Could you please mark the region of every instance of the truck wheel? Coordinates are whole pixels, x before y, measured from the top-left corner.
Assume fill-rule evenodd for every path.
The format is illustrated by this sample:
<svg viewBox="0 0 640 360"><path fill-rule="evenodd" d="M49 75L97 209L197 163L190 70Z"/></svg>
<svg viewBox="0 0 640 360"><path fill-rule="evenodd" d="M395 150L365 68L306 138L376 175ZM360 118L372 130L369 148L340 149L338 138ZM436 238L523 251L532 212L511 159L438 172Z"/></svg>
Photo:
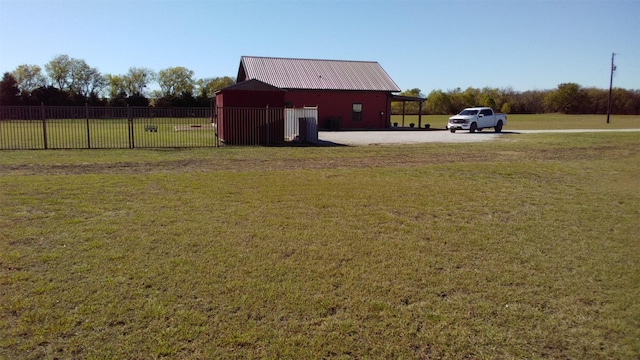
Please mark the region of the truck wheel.
<svg viewBox="0 0 640 360"><path fill-rule="evenodd" d="M496 133L500 133L502 130L503 125L502 121L498 121L497 125L495 127L495 131Z"/></svg>
<svg viewBox="0 0 640 360"><path fill-rule="evenodd" d="M451 126L450 131L451 133L455 133L456 131L456 129L452 127Z"/></svg>
<svg viewBox="0 0 640 360"><path fill-rule="evenodd" d="M476 124L475 122L471 124L469 132L472 133L474 133L476 131L477 127L477 122Z"/></svg>

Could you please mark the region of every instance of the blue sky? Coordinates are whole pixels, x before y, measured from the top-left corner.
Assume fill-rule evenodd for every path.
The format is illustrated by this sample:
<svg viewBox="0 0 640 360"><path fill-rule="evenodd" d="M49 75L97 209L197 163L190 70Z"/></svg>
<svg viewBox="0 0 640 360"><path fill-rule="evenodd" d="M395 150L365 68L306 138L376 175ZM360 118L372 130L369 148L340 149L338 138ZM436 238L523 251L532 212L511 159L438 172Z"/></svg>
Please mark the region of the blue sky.
<svg viewBox="0 0 640 360"><path fill-rule="evenodd" d="M64 54L83 60L103 73L124 74L131 67L147 67L157 71L170 67L182 66L195 71L195 78L237 75L241 55L305 58L378 61L401 89L420 88L425 95L435 89L447 91L457 88L510 87L517 91L554 89L559 83L574 82L586 87L609 88L611 52L616 52L614 86L640 90L640 0L554 0L509 0L501 1L467 0L438 1L424 0L239 0L233 1L211 0L83 0L0 0L0 72L13 71L20 63L43 66L57 55Z"/></svg>

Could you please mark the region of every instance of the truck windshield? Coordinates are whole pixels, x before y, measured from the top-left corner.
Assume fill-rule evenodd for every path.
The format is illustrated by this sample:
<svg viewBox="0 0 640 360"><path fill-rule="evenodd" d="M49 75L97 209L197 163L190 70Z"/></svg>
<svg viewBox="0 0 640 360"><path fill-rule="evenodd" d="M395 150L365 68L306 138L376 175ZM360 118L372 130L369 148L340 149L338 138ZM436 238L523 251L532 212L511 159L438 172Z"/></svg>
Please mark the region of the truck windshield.
<svg viewBox="0 0 640 360"><path fill-rule="evenodd" d="M459 115L476 115L478 112L478 110L464 110L460 112Z"/></svg>

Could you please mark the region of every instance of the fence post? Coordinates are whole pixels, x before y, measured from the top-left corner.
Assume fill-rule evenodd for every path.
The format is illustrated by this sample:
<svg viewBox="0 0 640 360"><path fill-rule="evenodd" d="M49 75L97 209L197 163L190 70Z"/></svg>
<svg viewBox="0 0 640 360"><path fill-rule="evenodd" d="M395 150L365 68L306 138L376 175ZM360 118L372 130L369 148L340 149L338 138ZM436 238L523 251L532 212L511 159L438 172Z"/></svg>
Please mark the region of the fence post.
<svg viewBox="0 0 640 360"><path fill-rule="evenodd" d="M210 102L210 107L209 111L210 119L209 117L210 122L210 126L212 126L212 131L214 131L214 142L213 147L218 147L217 131L217 127L214 123L214 99L216 98L212 98Z"/></svg>
<svg viewBox="0 0 640 360"><path fill-rule="evenodd" d="M41 102L41 115L43 131L43 140L44 150L48 149L47 134L46 120L46 116L45 107L43 102Z"/></svg>
<svg viewBox="0 0 640 360"><path fill-rule="evenodd" d="M269 143L270 135L269 116L269 105L267 105L266 108L266 132L267 130L266 137L266 146L270 146L270 141Z"/></svg>
<svg viewBox="0 0 640 360"><path fill-rule="evenodd" d="M90 130L89 119L89 114L88 105L89 104L85 103L85 111L86 125L87 139L87 143L88 149L91 149Z"/></svg>
<svg viewBox="0 0 640 360"><path fill-rule="evenodd" d="M133 118L132 118L130 106L127 103L127 114L128 124L129 142L129 146L132 150L135 147L134 136Z"/></svg>
<svg viewBox="0 0 640 360"><path fill-rule="evenodd" d="M214 120L214 133L216 145L216 147L219 147L220 145L219 123L219 118L220 112L224 110L216 105L218 104L214 104L214 114L213 112Z"/></svg>

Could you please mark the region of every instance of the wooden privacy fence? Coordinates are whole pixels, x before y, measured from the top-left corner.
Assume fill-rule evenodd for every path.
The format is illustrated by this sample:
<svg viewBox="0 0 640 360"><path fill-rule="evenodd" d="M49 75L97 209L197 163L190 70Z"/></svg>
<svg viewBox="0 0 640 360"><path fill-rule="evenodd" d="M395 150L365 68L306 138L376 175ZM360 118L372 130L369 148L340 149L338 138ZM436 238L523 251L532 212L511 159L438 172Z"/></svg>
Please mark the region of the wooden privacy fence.
<svg viewBox="0 0 640 360"><path fill-rule="evenodd" d="M303 108L288 108L284 110L285 120L285 140L294 141L305 143L318 144L318 111L317 107L305 107Z"/></svg>

